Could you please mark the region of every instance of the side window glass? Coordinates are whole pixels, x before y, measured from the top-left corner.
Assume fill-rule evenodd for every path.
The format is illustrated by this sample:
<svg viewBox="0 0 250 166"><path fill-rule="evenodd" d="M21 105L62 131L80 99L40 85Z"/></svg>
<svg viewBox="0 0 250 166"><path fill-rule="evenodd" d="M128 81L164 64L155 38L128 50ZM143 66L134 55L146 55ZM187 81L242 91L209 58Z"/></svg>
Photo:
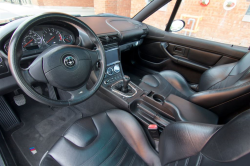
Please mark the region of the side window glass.
<svg viewBox="0 0 250 166"><path fill-rule="evenodd" d="M181 31L177 32L172 32L174 33L186 36L198 38L227 44L241 46L245 47L249 47L250 43L250 1L246 0L215 0L217 1L209 0L201 0L197 1L183 0L176 15L175 20L185 20L185 27Z"/></svg>
<svg viewBox="0 0 250 166"><path fill-rule="evenodd" d="M172 0L172 1L165 5L161 8L146 19L143 22L150 25L160 29L165 31L166 25L168 22L171 15L176 2L176 0ZM148 3L152 0L145 0L145 3Z"/></svg>

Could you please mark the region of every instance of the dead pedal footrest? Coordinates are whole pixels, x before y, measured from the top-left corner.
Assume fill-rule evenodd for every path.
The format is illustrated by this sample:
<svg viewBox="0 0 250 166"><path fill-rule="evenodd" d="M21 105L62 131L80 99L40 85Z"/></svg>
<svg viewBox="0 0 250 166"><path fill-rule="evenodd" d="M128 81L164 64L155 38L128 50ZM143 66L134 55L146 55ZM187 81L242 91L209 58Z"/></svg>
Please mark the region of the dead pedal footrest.
<svg viewBox="0 0 250 166"><path fill-rule="evenodd" d="M1 95L0 97L0 124L2 128L6 131L7 131L16 126L20 124L20 122L17 117L6 102L4 98Z"/></svg>

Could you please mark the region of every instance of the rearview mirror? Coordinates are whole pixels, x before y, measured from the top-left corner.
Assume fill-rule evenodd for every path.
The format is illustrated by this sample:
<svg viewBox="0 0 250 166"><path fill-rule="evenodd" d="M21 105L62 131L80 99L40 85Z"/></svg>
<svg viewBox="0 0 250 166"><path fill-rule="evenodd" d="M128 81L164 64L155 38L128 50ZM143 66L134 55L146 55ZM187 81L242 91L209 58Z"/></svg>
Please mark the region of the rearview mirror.
<svg viewBox="0 0 250 166"><path fill-rule="evenodd" d="M177 32L181 30L185 27L185 22L186 21L182 20L178 19L180 20L175 20L173 21L171 26L170 29L171 32Z"/></svg>

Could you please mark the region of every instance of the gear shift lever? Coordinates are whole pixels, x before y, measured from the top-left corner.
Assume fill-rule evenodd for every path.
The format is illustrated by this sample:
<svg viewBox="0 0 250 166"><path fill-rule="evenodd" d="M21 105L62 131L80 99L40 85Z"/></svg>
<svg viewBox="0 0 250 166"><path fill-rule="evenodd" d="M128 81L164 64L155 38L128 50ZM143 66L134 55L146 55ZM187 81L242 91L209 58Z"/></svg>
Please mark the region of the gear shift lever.
<svg viewBox="0 0 250 166"><path fill-rule="evenodd" d="M126 75L124 75L123 80L122 92L127 93L128 91L128 85L130 81L130 77Z"/></svg>

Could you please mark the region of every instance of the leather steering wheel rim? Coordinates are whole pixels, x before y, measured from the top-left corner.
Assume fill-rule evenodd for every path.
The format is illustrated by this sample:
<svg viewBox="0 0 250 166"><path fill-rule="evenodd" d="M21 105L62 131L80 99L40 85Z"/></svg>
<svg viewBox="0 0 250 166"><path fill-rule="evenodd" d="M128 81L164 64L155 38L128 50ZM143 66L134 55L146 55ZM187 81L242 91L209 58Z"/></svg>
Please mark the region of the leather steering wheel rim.
<svg viewBox="0 0 250 166"><path fill-rule="evenodd" d="M22 23L15 31L10 41L8 53L8 61L10 68L12 74L21 89L29 96L35 100L41 103L52 106L58 107L74 105L84 101L93 95L98 89L101 85L105 74L105 69L106 63L105 52L103 46L101 42L97 36L91 28L83 22L75 17L66 14L58 13L45 13L40 15L29 18ZM22 40L24 36L29 30L35 26L49 21L61 21L71 23L83 29L88 35L91 40L95 45L97 49L94 51L88 50L84 48L80 48L79 46L62 46L58 45L51 49L50 52L54 50L63 49L75 49L82 51L82 54L86 54L85 59L87 56L86 64L90 64L91 60L91 67L95 66L98 60L100 64L99 75L95 84L90 90L86 90L86 82L84 82L84 86L79 87L75 89L70 89L69 91L73 97L71 99L63 101L61 100L54 100L46 97L40 94L33 89L31 85L32 80L43 82L40 78L36 79L32 73L31 69L36 68L40 65L40 61L42 61L41 67L43 68L43 62L45 58L39 55L33 62L35 64L26 69L22 69L20 66L20 62L22 57ZM89 75L85 77L89 79L90 72ZM44 83L49 83L51 82L46 82L44 78ZM81 59L82 55L79 55ZM45 69L40 69L43 71Z"/></svg>

